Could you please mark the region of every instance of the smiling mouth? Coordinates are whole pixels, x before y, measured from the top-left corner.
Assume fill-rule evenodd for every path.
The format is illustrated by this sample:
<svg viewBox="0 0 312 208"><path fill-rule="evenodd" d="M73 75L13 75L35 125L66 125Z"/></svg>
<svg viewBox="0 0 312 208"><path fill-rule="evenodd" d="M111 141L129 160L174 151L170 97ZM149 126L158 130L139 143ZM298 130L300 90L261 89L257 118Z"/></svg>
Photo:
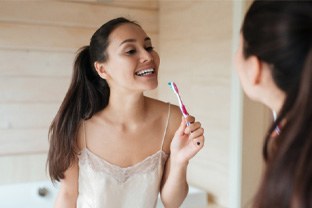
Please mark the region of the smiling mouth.
<svg viewBox="0 0 312 208"><path fill-rule="evenodd" d="M152 68L148 69L141 70L135 73L135 75L143 77L141 76L147 76L155 73L155 70Z"/></svg>

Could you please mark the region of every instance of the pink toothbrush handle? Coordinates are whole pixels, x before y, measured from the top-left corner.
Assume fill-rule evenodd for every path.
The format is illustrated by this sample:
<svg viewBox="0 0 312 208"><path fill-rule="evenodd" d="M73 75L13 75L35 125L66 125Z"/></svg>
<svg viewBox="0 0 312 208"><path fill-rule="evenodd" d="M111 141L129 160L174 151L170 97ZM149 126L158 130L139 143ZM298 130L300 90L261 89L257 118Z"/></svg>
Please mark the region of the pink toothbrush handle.
<svg viewBox="0 0 312 208"><path fill-rule="evenodd" d="M181 108L183 114L185 117L189 115L189 114L186 109L184 105L182 103L182 108L181 106L182 110Z"/></svg>
<svg viewBox="0 0 312 208"><path fill-rule="evenodd" d="M182 113L185 118L189 115L184 105L185 104L182 104L181 109ZM190 122L187 122L186 125L189 126L190 124Z"/></svg>

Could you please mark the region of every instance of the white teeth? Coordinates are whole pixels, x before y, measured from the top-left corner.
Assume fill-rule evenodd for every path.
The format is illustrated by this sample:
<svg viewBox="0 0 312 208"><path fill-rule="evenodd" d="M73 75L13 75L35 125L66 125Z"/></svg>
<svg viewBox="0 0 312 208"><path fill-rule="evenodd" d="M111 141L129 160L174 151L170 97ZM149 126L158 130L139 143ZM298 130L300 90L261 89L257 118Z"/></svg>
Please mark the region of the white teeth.
<svg viewBox="0 0 312 208"><path fill-rule="evenodd" d="M136 75L141 76L149 75L154 73L154 69L150 68L152 69L148 69L142 70L140 71L135 73Z"/></svg>

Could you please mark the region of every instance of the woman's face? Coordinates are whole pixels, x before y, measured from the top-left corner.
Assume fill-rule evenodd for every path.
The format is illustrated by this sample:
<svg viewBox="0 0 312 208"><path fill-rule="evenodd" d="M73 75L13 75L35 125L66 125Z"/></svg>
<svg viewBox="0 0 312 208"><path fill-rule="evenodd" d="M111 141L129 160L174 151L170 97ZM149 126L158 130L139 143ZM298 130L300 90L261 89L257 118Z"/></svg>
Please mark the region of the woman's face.
<svg viewBox="0 0 312 208"><path fill-rule="evenodd" d="M151 90L157 87L158 83L157 74L158 76L158 69L160 61L159 57L156 51L154 51L151 40L143 30L143 29L134 24L128 23L119 26L109 35L109 45L107 49L108 59L104 64L104 68L107 74L106 79L111 88L115 88L139 91Z"/></svg>

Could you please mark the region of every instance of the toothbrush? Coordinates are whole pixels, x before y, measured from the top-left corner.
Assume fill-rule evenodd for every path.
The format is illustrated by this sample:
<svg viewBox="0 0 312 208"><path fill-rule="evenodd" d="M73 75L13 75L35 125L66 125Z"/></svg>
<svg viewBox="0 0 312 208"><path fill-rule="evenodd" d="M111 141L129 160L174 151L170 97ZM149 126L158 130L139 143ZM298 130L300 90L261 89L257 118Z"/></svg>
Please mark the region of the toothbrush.
<svg viewBox="0 0 312 208"><path fill-rule="evenodd" d="M180 95L179 92L177 85L173 82L169 82L168 84L176 95L178 99L179 103L179 106L182 113L185 119L188 116L189 114L186 109L185 105L183 103ZM189 126L190 124L188 121L186 125Z"/></svg>

